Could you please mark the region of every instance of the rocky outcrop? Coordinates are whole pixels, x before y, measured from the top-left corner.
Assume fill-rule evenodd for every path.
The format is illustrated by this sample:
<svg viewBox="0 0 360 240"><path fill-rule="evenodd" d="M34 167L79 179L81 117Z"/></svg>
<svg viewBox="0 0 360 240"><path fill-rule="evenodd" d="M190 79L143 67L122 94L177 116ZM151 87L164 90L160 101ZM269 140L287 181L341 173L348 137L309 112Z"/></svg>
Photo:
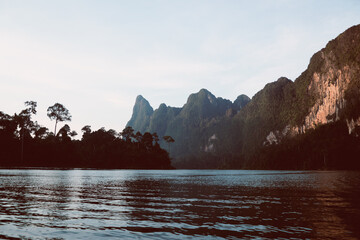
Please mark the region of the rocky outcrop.
<svg viewBox="0 0 360 240"><path fill-rule="evenodd" d="M234 102L233 105L233 109L238 112L238 111L244 107L249 103L251 99L247 96L243 94L241 96L240 94Z"/></svg>
<svg viewBox="0 0 360 240"><path fill-rule="evenodd" d="M345 92L351 80L351 74L350 69L347 65L341 69L334 68L331 64L327 64L328 68L326 72L322 73L314 73L312 82L309 87L309 91L313 91L319 96L313 107L310 109L310 113L305 119L305 128L307 129L314 128L318 125L336 121L340 119L339 112L345 107L346 103L345 96Z"/></svg>
<svg viewBox="0 0 360 240"><path fill-rule="evenodd" d="M352 119L347 119L352 117L345 114L341 114L347 107L347 102L346 97L348 90L354 90L359 93L358 86L354 83L360 81L360 25L352 27L341 34L335 39L329 42L326 47L317 53L320 57L320 64L313 74L311 83L307 89L316 97L316 102L311 108L305 119L303 128L308 129L315 128L316 126L340 120L341 119L351 122L352 121L356 124L357 121Z"/></svg>
<svg viewBox="0 0 360 240"><path fill-rule="evenodd" d="M206 146L205 144L204 151L205 152L213 152L215 151L214 144L217 139L216 134L213 134L208 140L208 142Z"/></svg>
<svg viewBox="0 0 360 240"><path fill-rule="evenodd" d="M349 134L352 134L356 128L356 127L360 126L360 118L359 118L356 120L353 119L349 120L347 119L346 121L348 129Z"/></svg>
<svg viewBox="0 0 360 240"><path fill-rule="evenodd" d="M246 159L242 162L247 164L249 159L258 154L263 146L282 143L287 138L291 138L307 132L311 129L321 129L317 126L330 124L321 128L340 123L344 126L347 124L349 134L360 135L360 24L347 30L329 43L312 57L307 68L295 81L282 77L276 81L268 84L251 99L242 94L233 102L215 96L205 89L190 95L186 104L181 108L172 108L163 104L154 112L147 101L139 97L135 103L133 116L128 125L133 127L137 131L143 131L158 132L162 135L171 135L175 140L172 149L172 157L199 156L202 152L208 155L217 155L221 160L225 155L230 159Z"/></svg>
<svg viewBox="0 0 360 240"><path fill-rule="evenodd" d="M274 130L270 131L264 143L265 145L277 143L281 141L280 139L286 136L293 136L304 133L310 129L314 129L318 126L336 121L343 120L348 122L349 133L351 133L353 128L359 124L357 120L345 115L341 113L346 109L347 105L346 95L349 88L353 88L350 83L355 81L359 81L360 71L360 24L349 29L327 44L327 46L313 56L306 71L309 79L303 82L308 82L306 91L308 95L304 97L313 99L313 103L307 111L306 115L303 119L301 124L292 124L289 131L279 130ZM299 87L300 83L295 80L295 88Z"/></svg>
<svg viewBox="0 0 360 240"><path fill-rule="evenodd" d="M290 125L288 125L282 131L276 130L277 131L272 131L266 136L266 140L263 143L264 146L275 144L276 144L280 143L283 138L287 136L289 136L291 129Z"/></svg>
<svg viewBox="0 0 360 240"><path fill-rule="evenodd" d="M167 135L171 136L176 140L172 145L172 149L171 153L172 157L176 157L191 154L196 154L199 152L214 152L216 139L215 135L216 129L208 130L222 121L222 118L233 118L251 99L245 95L240 95L233 103L229 100L214 96L211 92L205 89L202 89L198 92L190 95L186 103L182 108L175 108L161 104L157 110L153 111L149 103L141 96L137 97L134 108L132 117L127 126L133 127L135 131L157 133L160 138Z"/></svg>
<svg viewBox="0 0 360 240"><path fill-rule="evenodd" d="M150 123L150 119L153 114L153 109L150 105L149 103L143 96L139 95L136 99L133 109L132 117L131 118L127 124L127 126L131 126L138 131L143 132L145 132L148 127Z"/></svg>
<svg viewBox="0 0 360 240"><path fill-rule="evenodd" d="M340 113L345 108L346 104L345 94L350 82L352 78L352 70L349 66L345 66L341 69L337 69L327 60L325 60L327 68L325 72L314 72L311 83L308 87L308 91L313 93L316 98L315 104L310 109L308 114L304 120L304 124L293 126L288 133L293 135L305 133L307 130L316 128L318 126L340 120Z"/></svg>

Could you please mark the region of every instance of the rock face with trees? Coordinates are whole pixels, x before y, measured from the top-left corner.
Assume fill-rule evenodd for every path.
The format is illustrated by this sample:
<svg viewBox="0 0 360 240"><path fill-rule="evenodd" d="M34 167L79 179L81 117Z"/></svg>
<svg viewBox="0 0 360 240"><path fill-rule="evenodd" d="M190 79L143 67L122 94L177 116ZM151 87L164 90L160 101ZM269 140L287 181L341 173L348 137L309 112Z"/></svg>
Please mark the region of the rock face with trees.
<svg viewBox="0 0 360 240"><path fill-rule="evenodd" d="M48 117L55 120L55 129L53 133L36 122L32 121L32 117L36 112L37 103L32 101L25 102L26 108L19 113L12 116L0 111L0 167L41 167L64 168L92 168L115 169L171 169L169 154L159 146L159 139L156 133L151 134L147 132L143 134L136 132L130 127L125 128L120 134L113 129L107 130L103 128L93 132L88 124L82 128L83 135L81 140L75 140L72 138L78 134L74 131L71 131L70 126L66 124L56 133L56 127L58 122L71 121L71 116L68 110L63 105L58 103L48 108Z"/></svg>
<svg viewBox="0 0 360 240"><path fill-rule="evenodd" d="M196 160L192 162L192 166L177 164L190 156L197 156L203 152L208 153L214 151L210 146L216 139L216 135L214 136L213 128L224 118L231 118L239 112L251 99L245 95L240 95L234 102L221 98L217 98L206 89L202 89L197 93L190 95L185 105L181 108L172 107L162 104L154 111L147 100L140 96L137 97L133 110L133 114L127 125L133 127L136 131L145 132L157 132L162 139L160 143L162 147L170 149L169 139L165 136L170 136L174 141L171 145L171 155L176 159L173 163L179 167L199 167ZM202 166L205 168L212 168L216 166L208 161Z"/></svg>
<svg viewBox="0 0 360 240"><path fill-rule="evenodd" d="M173 108L162 104L154 112L146 100L147 108L152 110L145 113L141 112L144 108L137 107L138 100L135 104L133 116L127 125L138 131L157 131L161 136L170 135L175 139L171 153L175 167L186 168L249 168L282 169L317 169L321 168L332 169L349 169L360 168L358 157L360 153L359 129L360 125L360 24L350 28L328 43L326 47L313 55L307 68L295 81L282 77L276 81L268 84L251 99L245 96L240 96L234 102L213 96L210 92L204 89L197 93L190 95L186 104L181 108ZM148 116L146 121L140 120L143 115ZM144 123L141 129L134 123ZM167 144L162 141L163 147Z"/></svg>
<svg viewBox="0 0 360 240"><path fill-rule="evenodd" d="M57 103L48 108L48 117L56 122L53 134L32 119L38 105L32 101L25 102L25 109L11 116L0 111L0 166L13 167L67 167L171 169L169 154L164 149L168 149L174 159L172 163L174 167L181 168L312 169L360 169L360 162L357 158L360 154L360 24L350 28L329 43L312 57L306 70L294 81L284 77L268 84L251 98L241 94L233 103L229 100L217 97L205 89L190 95L185 105L179 108L162 104L155 111L143 96L137 96L132 116L125 129L120 133L102 128L93 132L90 126L84 126L81 140L72 139L77 133L66 124L57 132L57 123L72 120L69 111L61 104Z"/></svg>

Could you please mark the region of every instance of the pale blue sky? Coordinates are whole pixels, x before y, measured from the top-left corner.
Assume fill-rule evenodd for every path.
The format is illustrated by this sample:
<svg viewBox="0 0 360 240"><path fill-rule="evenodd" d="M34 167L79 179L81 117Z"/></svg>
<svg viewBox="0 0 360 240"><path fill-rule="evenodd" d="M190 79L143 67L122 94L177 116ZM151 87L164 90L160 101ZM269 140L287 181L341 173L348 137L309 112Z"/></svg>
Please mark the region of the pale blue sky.
<svg viewBox="0 0 360 240"><path fill-rule="evenodd" d="M38 102L38 121L52 130L54 125L46 116L46 108L56 102L64 104L73 116L73 120L69 125L79 133L83 125L91 125L93 130L103 127L121 131L131 116L133 104L137 95L142 94L156 109L162 101L171 106L182 107L190 94L205 88L217 96L233 100L240 94L246 94L251 97L267 83L284 76L294 80L306 69L311 56L329 41L348 28L360 23L360 0L333 1L329 0L262 0L247 1L235 0L203 1L199 0L187 1L154 0L138 1L88 1L64 1L0 0L0 110L12 115L24 108L23 101L32 100Z"/></svg>

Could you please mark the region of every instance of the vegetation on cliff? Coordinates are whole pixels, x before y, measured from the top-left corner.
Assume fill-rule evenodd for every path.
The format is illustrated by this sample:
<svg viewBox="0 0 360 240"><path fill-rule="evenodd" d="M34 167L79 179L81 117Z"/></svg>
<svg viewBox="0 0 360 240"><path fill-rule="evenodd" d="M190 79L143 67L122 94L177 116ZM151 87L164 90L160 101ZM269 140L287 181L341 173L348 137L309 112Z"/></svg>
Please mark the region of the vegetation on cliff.
<svg viewBox="0 0 360 240"><path fill-rule="evenodd" d="M150 112L146 109L152 109L149 104L146 108L142 108L143 102L138 100L142 98L137 97L133 111L133 115L127 125L133 127L136 131L145 132L157 132L160 136L171 135L175 140L170 153L175 159L174 165L182 161L178 159L186 158L191 155L197 156L201 152L212 152L211 143L217 140L213 130L218 128L218 124L222 122L224 118L231 118L251 100L245 95L240 95L233 103L226 99L220 98L216 98L212 93L205 89L201 89L198 93L191 94L186 103L182 108L169 107L162 103L152 114L146 128L142 128L135 122L140 122L145 123L141 116L146 115L144 111ZM167 144L164 140L159 143L165 148ZM192 167L179 165L178 167ZM212 137L215 139L210 139Z"/></svg>
<svg viewBox="0 0 360 240"><path fill-rule="evenodd" d="M241 167L248 169L291 169L295 170L300 169L308 170L311 169L334 170L349 169L353 170L360 169L360 163L359 159L360 149L360 129L357 128L352 134L348 134L348 128L346 122L342 121L326 124L310 130L303 134L290 138L286 138L281 143L262 147L259 153L253 155L249 161Z"/></svg>
<svg viewBox="0 0 360 240"><path fill-rule="evenodd" d="M358 153L358 139L356 134L349 135L349 121L357 123L360 116L360 24L347 30L336 38L328 43L326 47L313 55L306 70L294 81L283 77L274 82L268 84L251 99L242 97L244 104L214 97L209 91L203 89L198 93L191 95L183 108L172 117L151 119L149 126L162 126L161 132L173 136L176 141L172 148L171 155L175 158L174 166L181 168L264 168L273 169L277 168L304 169L333 168L342 168L340 162L333 158L342 156L334 153L335 149L348 158L349 162L345 164L346 168L360 168L353 156ZM344 146L344 142L353 148L341 148L347 150L342 150L337 146ZM153 132L157 129L148 127L147 131ZM300 157L290 157L291 153ZM134 126L129 121L128 126ZM158 109L164 111L163 106Z"/></svg>

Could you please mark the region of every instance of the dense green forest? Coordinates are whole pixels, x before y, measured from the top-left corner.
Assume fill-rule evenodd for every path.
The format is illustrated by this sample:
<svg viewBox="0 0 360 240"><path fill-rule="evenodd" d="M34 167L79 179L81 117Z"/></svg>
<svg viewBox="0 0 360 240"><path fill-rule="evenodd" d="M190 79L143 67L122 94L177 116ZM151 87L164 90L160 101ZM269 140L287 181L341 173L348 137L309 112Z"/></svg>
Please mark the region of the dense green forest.
<svg viewBox="0 0 360 240"><path fill-rule="evenodd" d="M72 120L69 112L63 105L58 103L48 108L48 117L55 121L55 128L54 132L50 132L46 127L41 126L36 122L31 119L36 113L37 102L29 101L25 103L26 108L20 112L11 116L0 111L0 167L41 167L64 168L93 168L116 169L172 169L168 152L161 148L159 144L159 136L155 133L151 134L147 132L143 134L136 132L129 126L119 133L114 130L106 130L102 128L93 132L90 126L84 126L82 129L82 136L81 140L75 140L76 132L71 130L69 125L65 124L57 133L56 129L58 123ZM169 144L174 140L169 136L165 136Z"/></svg>

